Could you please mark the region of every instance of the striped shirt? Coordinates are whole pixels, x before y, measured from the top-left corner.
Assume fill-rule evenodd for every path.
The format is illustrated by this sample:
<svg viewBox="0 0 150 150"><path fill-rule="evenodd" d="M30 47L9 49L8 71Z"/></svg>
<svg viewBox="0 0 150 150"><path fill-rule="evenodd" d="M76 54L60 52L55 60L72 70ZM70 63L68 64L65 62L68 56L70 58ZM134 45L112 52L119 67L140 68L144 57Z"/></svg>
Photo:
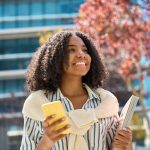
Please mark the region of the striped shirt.
<svg viewBox="0 0 150 150"><path fill-rule="evenodd" d="M101 119L93 125L91 127L83 137L84 137L87 143L89 150L110 150L113 139L117 126L117 121L116 117L111 116L113 117L109 117ZM20 150L34 150L36 146L39 142L41 138L43 135L43 131L42 122L30 118L26 116L24 116L24 129L23 133L22 142ZM93 90L91 89L86 85L84 85L88 93L88 99L84 105L83 105L82 109L87 110L90 108L96 108L101 102L100 96ZM52 93L49 99L50 102L57 100L60 100L63 104L67 112L68 112L75 109L74 108L72 102L66 97L64 97L59 88L57 91ZM58 141L52 146L51 150L69 150L68 147L68 143L69 135L67 135L67 136ZM110 110L105 110L108 111Z"/></svg>

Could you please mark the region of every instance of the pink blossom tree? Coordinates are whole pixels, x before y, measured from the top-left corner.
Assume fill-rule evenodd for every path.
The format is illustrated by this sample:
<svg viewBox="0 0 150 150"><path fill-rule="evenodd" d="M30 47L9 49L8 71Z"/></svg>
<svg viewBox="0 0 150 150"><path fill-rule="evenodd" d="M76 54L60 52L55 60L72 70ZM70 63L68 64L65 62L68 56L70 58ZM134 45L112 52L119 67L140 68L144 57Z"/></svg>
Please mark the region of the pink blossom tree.
<svg viewBox="0 0 150 150"><path fill-rule="evenodd" d="M94 40L99 50L103 57L104 61L107 66L109 71L118 73L124 80L133 93L139 96L141 100L140 101L141 105L149 126L150 127L149 120L145 109L143 99L144 101L144 77L150 75L150 64L142 63L142 58L146 59L150 59L150 18L145 19L139 6L137 5L131 5L130 1L124 0L87 0L80 6L79 13L79 17L75 21L77 25L78 29L90 35ZM138 89L134 86L133 82L136 78L140 79L140 88ZM147 15L149 18L149 10L147 10Z"/></svg>

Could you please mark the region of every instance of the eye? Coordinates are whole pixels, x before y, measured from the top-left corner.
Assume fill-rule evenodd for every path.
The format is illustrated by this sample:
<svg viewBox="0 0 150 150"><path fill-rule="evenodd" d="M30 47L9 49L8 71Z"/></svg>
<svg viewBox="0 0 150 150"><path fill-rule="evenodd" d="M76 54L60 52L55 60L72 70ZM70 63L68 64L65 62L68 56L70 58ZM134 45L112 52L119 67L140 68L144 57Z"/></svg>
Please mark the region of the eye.
<svg viewBox="0 0 150 150"><path fill-rule="evenodd" d="M86 53L88 53L87 47L86 49L85 47L82 51Z"/></svg>
<svg viewBox="0 0 150 150"><path fill-rule="evenodd" d="M71 52L75 52L75 48L68 48L68 51Z"/></svg>

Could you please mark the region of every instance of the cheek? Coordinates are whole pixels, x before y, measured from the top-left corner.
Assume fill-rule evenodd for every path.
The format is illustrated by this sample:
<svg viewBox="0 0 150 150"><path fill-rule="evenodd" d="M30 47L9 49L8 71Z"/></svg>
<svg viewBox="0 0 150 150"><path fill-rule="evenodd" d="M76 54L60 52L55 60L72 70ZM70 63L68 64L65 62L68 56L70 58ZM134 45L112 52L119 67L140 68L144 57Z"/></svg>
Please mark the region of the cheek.
<svg viewBox="0 0 150 150"><path fill-rule="evenodd" d="M88 60L90 67L91 65L91 60L92 62L91 56L88 56Z"/></svg>
<svg viewBox="0 0 150 150"><path fill-rule="evenodd" d="M64 64L63 67L63 72L64 72L68 71L69 67L67 64Z"/></svg>

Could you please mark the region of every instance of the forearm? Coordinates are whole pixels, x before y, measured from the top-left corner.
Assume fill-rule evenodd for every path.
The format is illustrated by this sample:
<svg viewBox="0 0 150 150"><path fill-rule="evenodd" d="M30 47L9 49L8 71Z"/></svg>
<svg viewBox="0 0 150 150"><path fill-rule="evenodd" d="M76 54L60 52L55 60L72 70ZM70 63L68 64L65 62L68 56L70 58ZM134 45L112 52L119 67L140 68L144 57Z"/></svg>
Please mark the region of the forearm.
<svg viewBox="0 0 150 150"><path fill-rule="evenodd" d="M37 146L35 150L50 150L52 146L52 145L49 141L47 137L43 136Z"/></svg>

